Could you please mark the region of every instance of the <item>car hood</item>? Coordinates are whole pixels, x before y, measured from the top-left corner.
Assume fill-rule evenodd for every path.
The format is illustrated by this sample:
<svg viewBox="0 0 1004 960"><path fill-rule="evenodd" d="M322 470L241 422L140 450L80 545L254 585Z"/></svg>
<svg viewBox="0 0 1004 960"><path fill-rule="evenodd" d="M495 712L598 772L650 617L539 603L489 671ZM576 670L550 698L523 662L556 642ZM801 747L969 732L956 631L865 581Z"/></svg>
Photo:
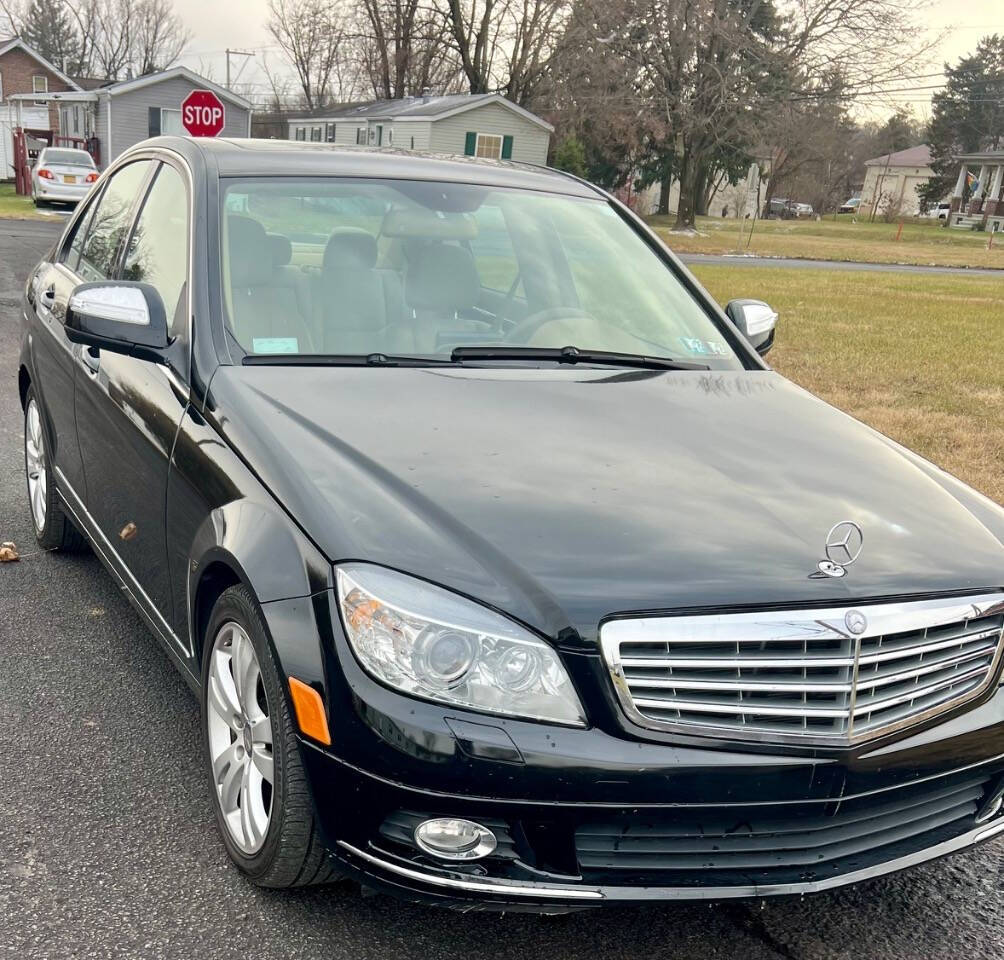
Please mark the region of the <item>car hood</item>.
<svg viewBox="0 0 1004 960"><path fill-rule="evenodd" d="M254 367L223 367L215 374L207 409L218 428L331 561L367 560L416 574L492 604L554 637L570 628L591 641L603 616L630 611L842 602L935 592L995 588L1004 583L1004 511L919 458L771 371L717 372L432 368ZM844 519L856 522L864 532L863 550L843 579L817 576L828 530Z"/></svg>

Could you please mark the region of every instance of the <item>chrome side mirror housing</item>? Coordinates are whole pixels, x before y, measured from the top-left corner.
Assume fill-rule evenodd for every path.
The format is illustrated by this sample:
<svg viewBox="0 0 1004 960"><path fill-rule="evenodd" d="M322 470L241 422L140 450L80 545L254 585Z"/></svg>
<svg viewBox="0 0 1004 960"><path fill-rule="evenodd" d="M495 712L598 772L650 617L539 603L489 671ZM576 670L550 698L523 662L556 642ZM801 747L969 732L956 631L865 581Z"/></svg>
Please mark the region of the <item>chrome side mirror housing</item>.
<svg viewBox="0 0 1004 960"><path fill-rule="evenodd" d="M753 299L734 299L727 304L725 312L743 335L760 355L766 355L773 346L778 315L766 302Z"/></svg>
<svg viewBox="0 0 1004 960"><path fill-rule="evenodd" d="M65 331L70 342L160 362L169 342L165 307L157 290L149 284L123 281L100 281L78 285L72 290L66 310Z"/></svg>

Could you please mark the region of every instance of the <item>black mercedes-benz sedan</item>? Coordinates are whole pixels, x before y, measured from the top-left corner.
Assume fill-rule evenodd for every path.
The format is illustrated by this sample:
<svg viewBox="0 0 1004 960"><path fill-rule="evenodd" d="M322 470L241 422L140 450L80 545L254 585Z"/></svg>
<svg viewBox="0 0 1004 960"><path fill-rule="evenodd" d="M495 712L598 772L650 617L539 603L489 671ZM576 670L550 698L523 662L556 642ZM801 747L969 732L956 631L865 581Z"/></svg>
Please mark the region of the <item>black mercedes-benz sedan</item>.
<svg viewBox="0 0 1004 960"><path fill-rule="evenodd" d="M468 908L563 910L628 901L759 896L817 891L910 866L1004 833L1004 691L1000 686L1004 593L1004 511L941 470L785 380L765 364L777 317L762 301L733 300L724 312L637 217L603 191L547 168L276 142L156 138L126 152L106 172L26 284L20 378L29 507L42 548L92 546L200 698L205 781L230 858L254 883L283 888L345 875L407 898Z"/></svg>

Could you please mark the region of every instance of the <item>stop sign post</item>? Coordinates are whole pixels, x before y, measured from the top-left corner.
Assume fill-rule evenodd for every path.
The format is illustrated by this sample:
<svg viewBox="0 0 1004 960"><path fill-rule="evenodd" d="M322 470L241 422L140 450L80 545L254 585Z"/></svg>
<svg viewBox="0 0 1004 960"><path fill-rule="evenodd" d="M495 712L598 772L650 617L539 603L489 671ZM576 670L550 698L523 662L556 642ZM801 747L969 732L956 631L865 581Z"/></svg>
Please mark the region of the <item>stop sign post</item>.
<svg viewBox="0 0 1004 960"><path fill-rule="evenodd" d="M213 91L196 89L192 91L183 101L181 107L183 125L192 137L214 137L219 135L225 125L225 111L223 103Z"/></svg>

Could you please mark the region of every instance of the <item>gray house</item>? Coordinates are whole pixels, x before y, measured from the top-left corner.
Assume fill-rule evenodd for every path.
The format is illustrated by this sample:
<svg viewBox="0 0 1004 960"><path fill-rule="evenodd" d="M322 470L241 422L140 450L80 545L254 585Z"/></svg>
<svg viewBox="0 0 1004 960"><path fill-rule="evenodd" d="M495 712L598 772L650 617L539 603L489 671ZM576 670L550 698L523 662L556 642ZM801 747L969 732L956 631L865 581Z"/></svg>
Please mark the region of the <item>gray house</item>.
<svg viewBox="0 0 1004 960"><path fill-rule="evenodd" d="M293 116L289 120L289 139L294 140L390 147L432 153L465 155L496 159L509 159L542 165L546 163L552 126L541 118L497 94L425 96L336 107L306 115Z"/></svg>
<svg viewBox="0 0 1004 960"><path fill-rule="evenodd" d="M99 165L102 169L129 147L149 137L163 134L186 135L181 119L181 104L192 90L211 90L224 104L224 126L219 137L245 138L250 136L251 103L241 97L184 67L179 67L133 79L92 86L93 81L81 83L91 89L48 94L47 99L58 105L59 137L79 139L82 144L97 138Z"/></svg>

